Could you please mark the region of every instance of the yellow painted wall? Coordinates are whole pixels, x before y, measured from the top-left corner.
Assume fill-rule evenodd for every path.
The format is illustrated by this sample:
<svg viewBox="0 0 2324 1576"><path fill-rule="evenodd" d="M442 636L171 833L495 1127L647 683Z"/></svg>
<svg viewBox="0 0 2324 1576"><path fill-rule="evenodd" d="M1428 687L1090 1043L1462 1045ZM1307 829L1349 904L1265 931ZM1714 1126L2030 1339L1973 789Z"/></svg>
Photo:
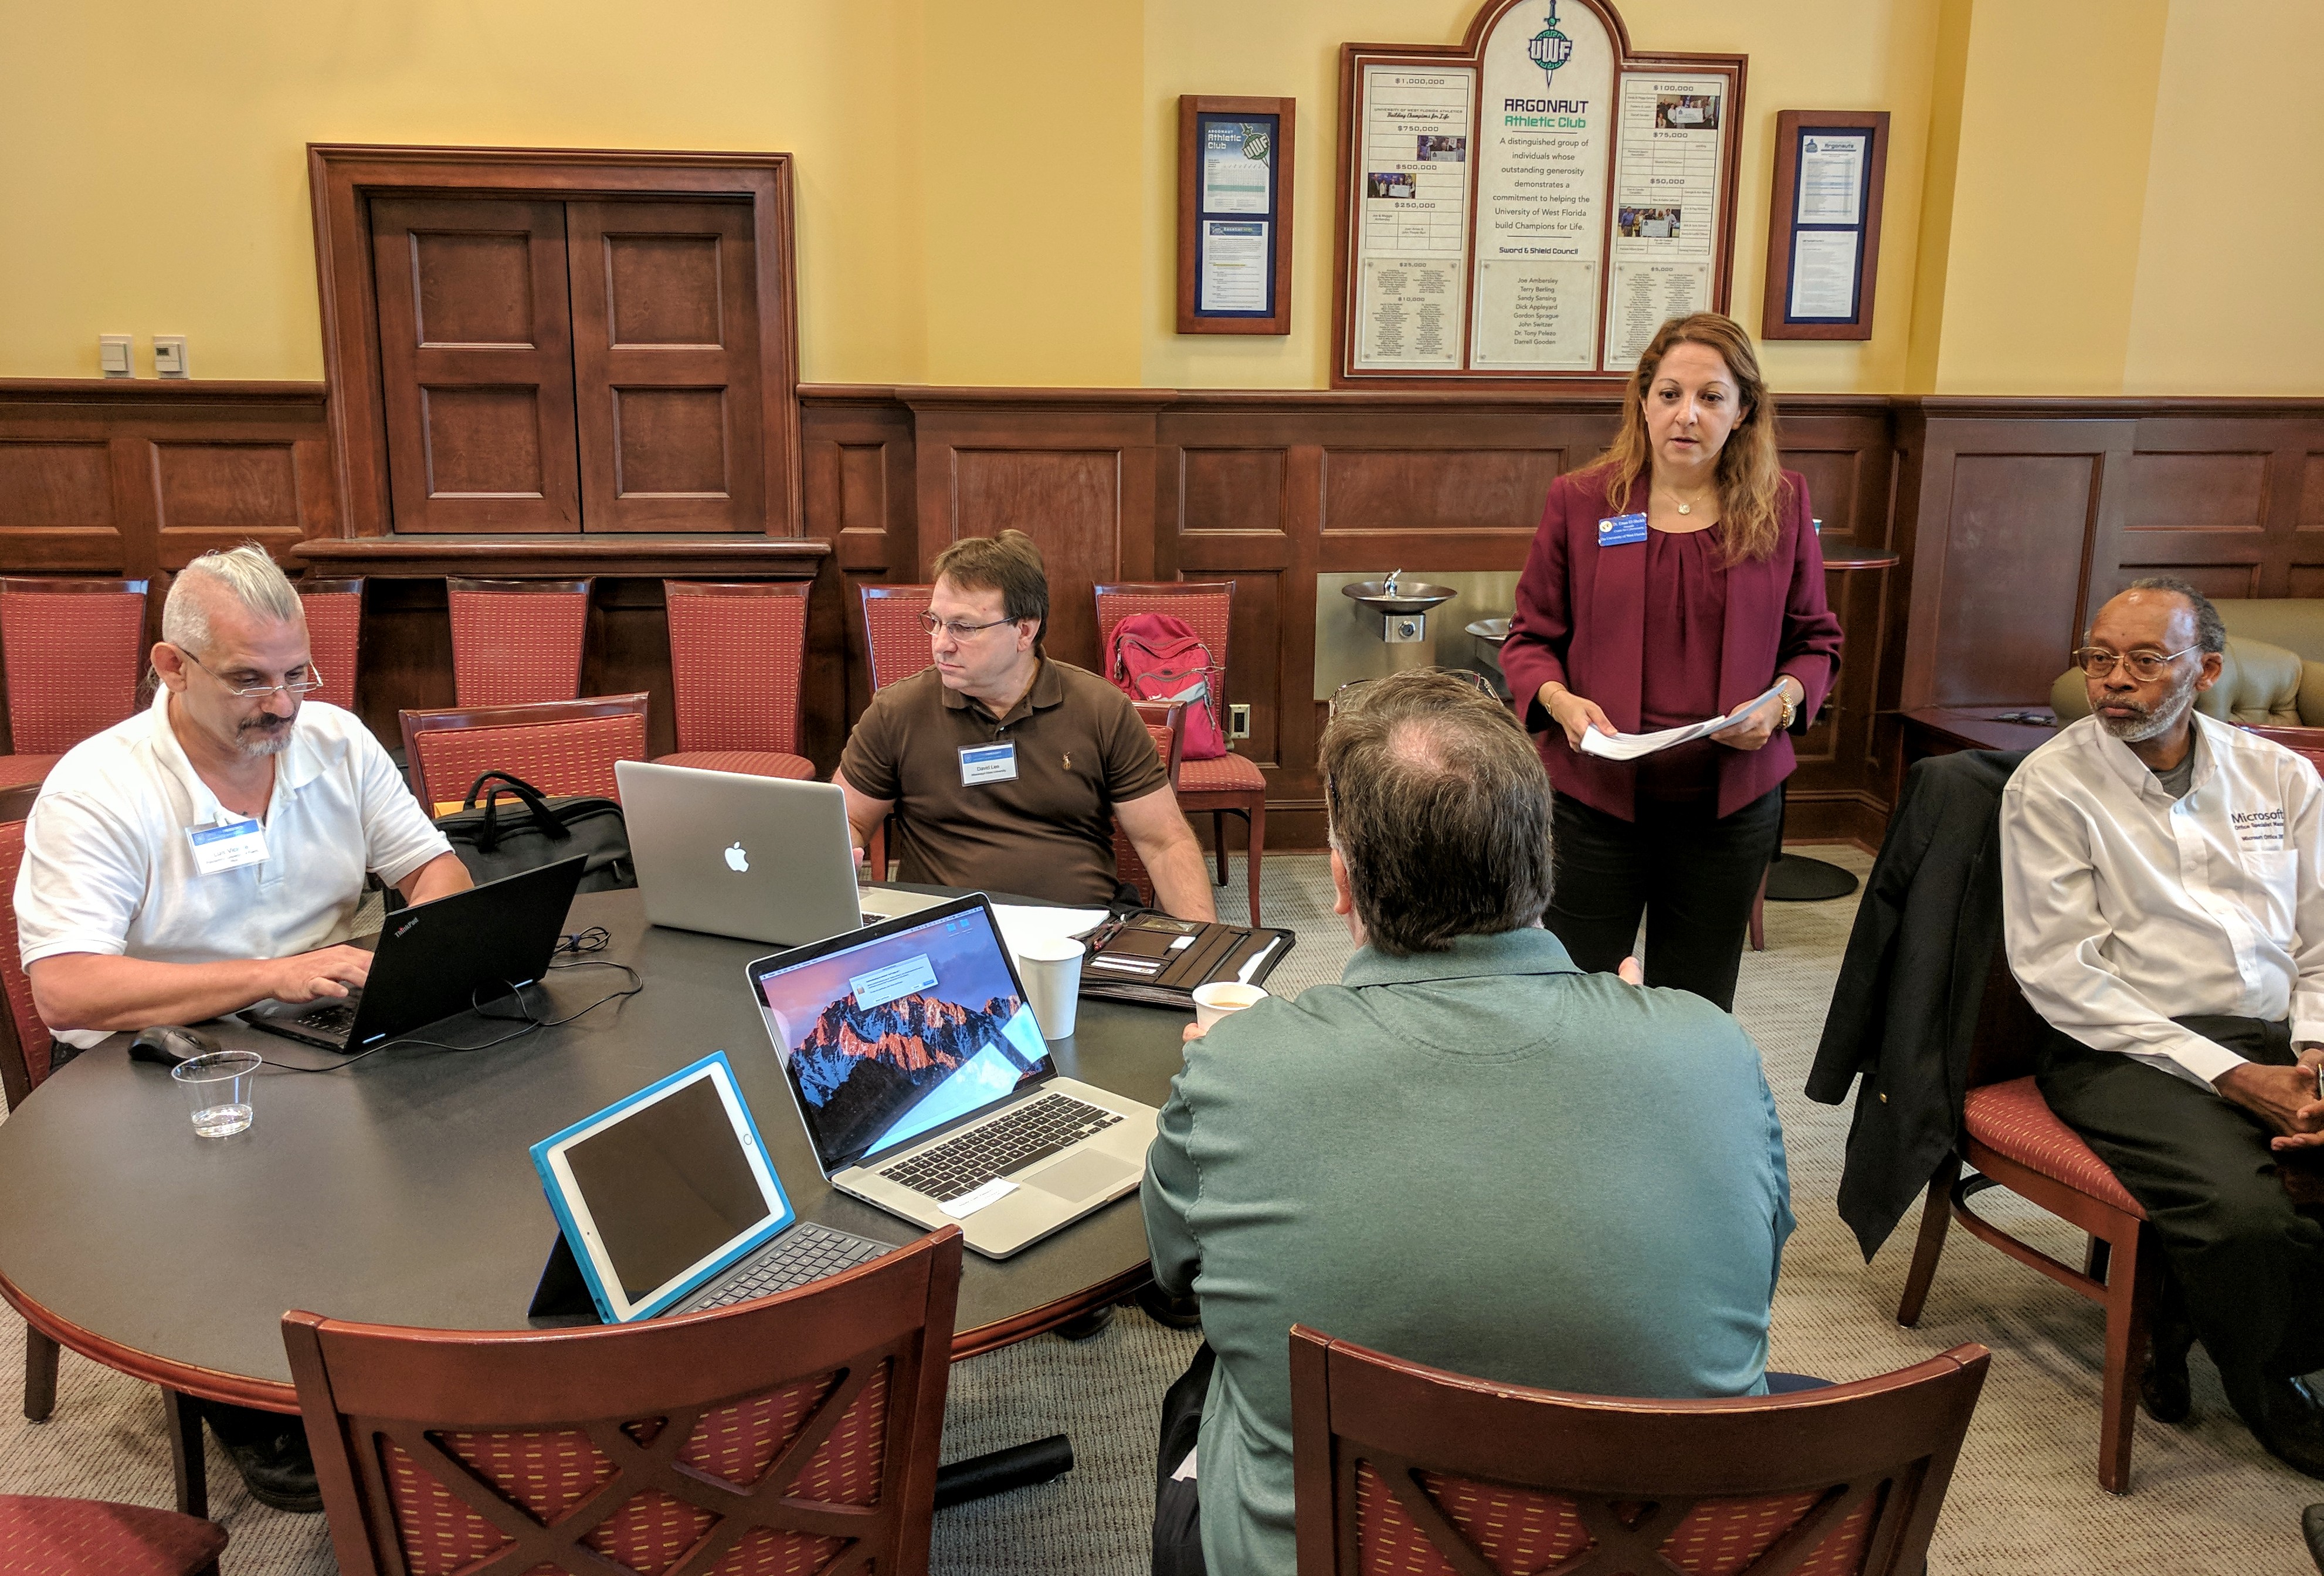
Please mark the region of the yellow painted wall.
<svg viewBox="0 0 2324 1576"><path fill-rule="evenodd" d="M955 384L1318 387L1328 382L1338 46L1345 39L1446 43L1462 34L1473 0L674 0L651 7L614 0L183 0L0 1L0 377L94 376L99 332L133 332L146 375L152 333L185 333L200 378L317 378L322 373L303 147L309 141L780 150L798 155L802 371L810 381ZM1985 392L2316 392L2324 316L2308 299L2324 235L2324 106L2295 83L2272 98L2246 85L2255 63L2324 59L2324 6L2298 0L1628 0L1622 9L1637 46L1749 54L1733 305L1748 326L1757 321L1775 113L1782 107L1887 107L1893 115L1878 320L1869 343L1771 345L1770 378L1780 389ZM1176 100L1186 91L1297 96L1301 122L1293 335L1286 339L1175 335ZM159 64L174 71L166 94L147 86Z"/></svg>

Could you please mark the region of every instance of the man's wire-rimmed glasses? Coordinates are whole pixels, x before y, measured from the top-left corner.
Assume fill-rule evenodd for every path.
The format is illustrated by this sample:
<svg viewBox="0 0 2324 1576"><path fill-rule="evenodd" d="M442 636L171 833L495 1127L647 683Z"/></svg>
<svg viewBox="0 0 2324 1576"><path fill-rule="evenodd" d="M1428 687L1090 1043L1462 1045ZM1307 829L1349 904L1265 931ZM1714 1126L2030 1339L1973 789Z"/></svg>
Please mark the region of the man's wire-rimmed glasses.
<svg viewBox="0 0 2324 1576"><path fill-rule="evenodd" d="M182 656L218 681L229 696L244 700L263 699L279 691L300 700L323 687L319 670L311 660L302 666L305 677L277 685L236 686L181 647L172 647Z"/></svg>
<svg viewBox="0 0 2324 1576"><path fill-rule="evenodd" d="M1019 622L1014 619L1004 618L982 623L971 624L956 620L945 620L925 611L918 615L924 630L932 637L941 631L948 633L957 642L984 631Z"/></svg>
<svg viewBox="0 0 2324 1576"><path fill-rule="evenodd" d="M2103 678L2113 672L2118 661L2125 666L2133 678L2141 683L2152 683L2162 677L2171 663L2179 658L2200 650L2200 644L2170 654L2141 650L2120 655L2100 647L2080 648L2071 654L2075 664L2090 677Z"/></svg>
<svg viewBox="0 0 2324 1576"><path fill-rule="evenodd" d="M1402 669L1394 674L1364 677L1344 683L1335 688L1329 699L1329 715L1335 716L1344 705L1361 698L1363 689L1388 677L1398 677L1409 673L1429 673L1461 681L1499 703L1502 699L1489 676L1478 670L1438 666Z"/></svg>

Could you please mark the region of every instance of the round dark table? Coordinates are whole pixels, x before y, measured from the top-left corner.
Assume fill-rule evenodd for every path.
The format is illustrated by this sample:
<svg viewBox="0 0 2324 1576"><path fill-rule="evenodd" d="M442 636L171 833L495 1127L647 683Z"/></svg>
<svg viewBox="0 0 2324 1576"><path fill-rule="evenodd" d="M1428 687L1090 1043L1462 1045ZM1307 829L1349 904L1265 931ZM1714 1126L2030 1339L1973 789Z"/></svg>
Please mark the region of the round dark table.
<svg viewBox="0 0 2324 1576"><path fill-rule="evenodd" d="M59 1068L0 1129L0 1293L36 1328L91 1359L187 1396L296 1413L279 1321L291 1308L358 1321L440 1329L519 1330L558 1230L528 1154L528 1146L706 1054L725 1050L798 1216L899 1245L922 1234L915 1225L832 1191L821 1177L743 973L768 945L647 926L634 890L580 897L569 924L605 926L613 940L600 956L636 967L647 989L568 1024L466 1055L400 1046L319 1075L262 1069L251 1129L230 1139L198 1139L166 1067L131 1062L118 1036ZM1129 1294L1146 1280L1149 1258L1135 1194L1003 1262L968 1254L959 1296L954 1356L968 1356L1031 1336ZM1184 1012L1084 1000L1075 1036L1050 1046L1061 1073L1159 1107L1180 1064ZM557 970L545 988L560 1016L625 983L613 968ZM226 1046L258 1049L272 1062L333 1066L332 1054L226 1023L212 1025ZM473 1044L499 1028L466 1016L439 1027L435 1037Z"/></svg>

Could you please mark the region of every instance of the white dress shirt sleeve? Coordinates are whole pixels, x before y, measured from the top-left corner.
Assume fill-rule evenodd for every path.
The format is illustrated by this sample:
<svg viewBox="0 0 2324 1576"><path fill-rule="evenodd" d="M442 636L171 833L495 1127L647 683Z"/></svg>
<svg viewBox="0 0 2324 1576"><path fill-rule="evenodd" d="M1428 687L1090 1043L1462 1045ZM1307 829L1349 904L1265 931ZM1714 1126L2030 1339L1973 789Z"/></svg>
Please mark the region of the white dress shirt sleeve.
<svg viewBox="0 0 2324 1576"><path fill-rule="evenodd" d="M2291 1035L2295 1046L2305 1042L2324 1043L2324 779L2304 760L2287 765L2285 798L2288 814L2285 847L2295 852L2297 865L2297 941L2293 954L2297 972L2290 1003Z"/></svg>
<svg viewBox="0 0 2324 1576"><path fill-rule="evenodd" d="M2102 949L2112 930L2099 906L2088 823L2081 809L2057 794L2005 790L2000 821L2005 908L2005 944L2010 967L2031 1004L2054 1028L2092 1049L2122 1053L2205 1087L2245 1058L2178 1025L2112 967Z"/></svg>
<svg viewBox="0 0 2324 1576"><path fill-rule="evenodd" d="M426 815L390 757L365 727L358 726L349 729L361 788L361 813L366 849L365 866L389 886L397 886L429 862L451 850L450 843Z"/></svg>
<svg viewBox="0 0 2324 1576"><path fill-rule="evenodd" d="M25 826L25 851L14 893L21 957L23 965L64 954L122 954L133 923L151 880L143 841L106 807L77 795L49 793L37 799Z"/></svg>

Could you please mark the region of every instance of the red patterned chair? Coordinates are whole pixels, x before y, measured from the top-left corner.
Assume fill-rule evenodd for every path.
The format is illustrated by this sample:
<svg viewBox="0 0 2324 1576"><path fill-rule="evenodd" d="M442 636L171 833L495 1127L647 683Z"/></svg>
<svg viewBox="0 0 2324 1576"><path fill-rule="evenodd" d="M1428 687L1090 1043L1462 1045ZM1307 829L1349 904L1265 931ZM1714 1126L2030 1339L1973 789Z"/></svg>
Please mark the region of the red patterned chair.
<svg viewBox="0 0 2324 1576"><path fill-rule="evenodd" d="M24 821L40 788L36 782L0 788L0 996L5 996L5 1011L0 1011L0 1087L12 1111L46 1078L51 1069L53 1039L35 1009L28 980L23 966L13 898L24 852ZM59 1364L58 1342L27 1326L23 1400L24 1415L32 1422L45 1422L53 1410Z"/></svg>
<svg viewBox="0 0 2324 1576"><path fill-rule="evenodd" d="M1175 791L1182 768L1184 705L1148 702L1133 703L1154 741ZM1136 888L1143 904L1149 908L1157 907L1154 887L1147 867L1117 822L1113 833L1118 878Z"/></svg>
<svg viewBox="0 0 2324 1576"><path fill-rule="evenodd" d="M647 760L647 694L638 693L520 705L402 711L399 714L412 790L430 814L442 814L458 806L477 777L489 770L506 770L551 796L592 795L618 798L613 763L619 760Z"/></svg>
<svg viewBox="0 0 2324 1576"><path fill-rule="evenodd" d="M137 1506L83 1499L26 1496L0 1496L0 1576L217 1576L218 1557L229 1540L226 1531L214 1523L193 1516Z"/></svg>
<svg viewBox="0 0 2324 1576"><path fill-rule="evenodd" d="M0 757L0 786L41 781L60 756L79 742L124 720L138 709L138 683L143 667L146 580L0 578L0 665L4 665L13 754Z"/></svg>
<svg viewBox="0 0 2324 1576"><path fill-rule="evenodd" d="M1157 613L1183 620L1204 644L1217 666L1215 705L1222 735L1227 731L1226 696L1233 581L1219 583L1130 583L1096 585L1095 595L1101 651L1111 654L1114 627L1127 617ZM1260 924L1260 872L1265 843L1266 780L1257 763L1231 751L1222 758L1185 760L1178 784L1178 801L1190 816L1210 811L1220 886L1230 879L1223 821L1230 813L1241 817L1247 825L1249 908L1251 925Z"/></svg>
<svg viewBox="0 0 2324 1576"><path fill-rule="evenodd" d="M1702 1400L1641 1400L1572 1394L1488 1382L1383 1355L1295 1324L1290 1333L1297 1559L1300 1576L1489 1576L1493 1572L1686 1572L1711 1576L1918 1576L1990 1359L1985 1348L1968 1344L1887 1376L1782 1396Z"/></svg>
<svg viewBox="0 0 2324 1576"><path fill-rule="evenodd" d="M364 578L301 579L297 584L310 644L310 659L323 686L309 697L352 712L355 708Z"/></svg>
<svg viewBox="0 0 2324 1576"><path fill-rule="evenodd" d="M950 1227L871 1263L798 1290L704 1313L577 1331L462 1332L355 1324L292 1311L282 1327L340 1568L350 1576L466 1571L926 1571L961 1257L959 1230Z"/></svg>
<svg viewBox="0 0 2324 1576"><path fill-rule="evenodd" d="M447 578L457 705L464 707L497 706L572 699L579 696L592 581L498 580Z"/></svg>
<svg viewBox="0 0 2324 1576"><path fill-rule="evenodd" d="M2127 1493L2137 1389L2148 1344L2148 1323L2161 1258L2144 1211L2087 1144L2048 1109L2030 1072L2033 1048L2048 1031L2024 997L1997 947L1971 1051L1960 1148L1941 1162L1932 1180L1896 1321L1911 1328L1920 1318L1952 1219L1974 1236L2103 1306L2107 1319L2098 1479L2112 1494ZM1997 1184L2088 1232L2089 1249L2080 1271L2056 1259L1977 1214L1968 1202L1978 1193Z"/></svg>
<svg viewBox="0 0 2324 1576"><path fill-rule="evenodd" d="M865 585L860 587L871 682L873 692L916 675L934 664L929 636L919 622L919 615L927 611L933 593L933 585Z"/></svg>
<svg viewBox="0 0 2324 1576"><path fill-rule="evenodd" d="M800 780L814 780L815 765L798 752L809 582L714 583L664 581L678 751L659 759L667 764Z"/></svg>

